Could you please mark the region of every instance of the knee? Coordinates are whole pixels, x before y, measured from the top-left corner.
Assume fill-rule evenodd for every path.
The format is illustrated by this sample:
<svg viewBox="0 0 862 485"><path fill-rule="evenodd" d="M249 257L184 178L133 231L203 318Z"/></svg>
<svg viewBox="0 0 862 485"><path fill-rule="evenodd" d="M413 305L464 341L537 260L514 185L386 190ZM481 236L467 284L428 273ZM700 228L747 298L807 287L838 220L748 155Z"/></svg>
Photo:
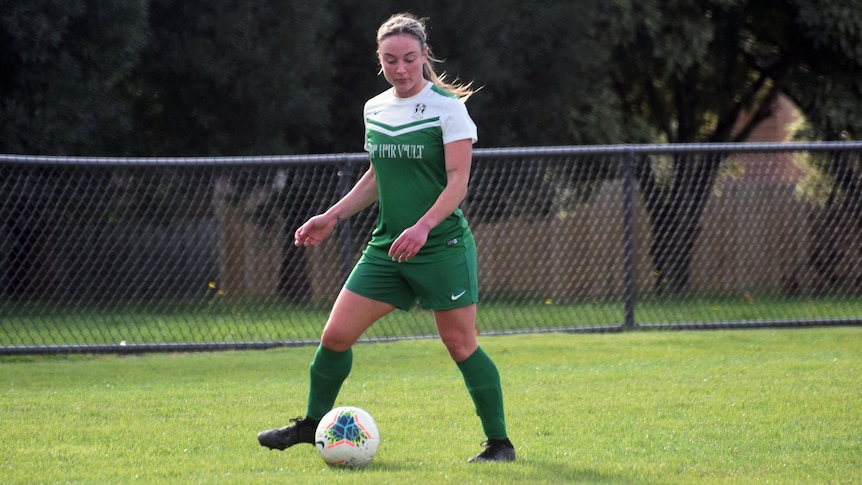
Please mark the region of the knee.
<svg viewBox="0 0 862 485"><path fill-rule="evenodd" d="M474 353L478 347L478 345L474 339L449 339L443 341L452 360L456 362L456 363L464 361Z"/></svg>
<svg viewBox="0 0 862 485"><path fill-rule="evenodd" d="M343 352L351 348L355 342L350 338L336 331L331 328L327 327L322 334L320 344L328 350L339 352Z"/></svg>

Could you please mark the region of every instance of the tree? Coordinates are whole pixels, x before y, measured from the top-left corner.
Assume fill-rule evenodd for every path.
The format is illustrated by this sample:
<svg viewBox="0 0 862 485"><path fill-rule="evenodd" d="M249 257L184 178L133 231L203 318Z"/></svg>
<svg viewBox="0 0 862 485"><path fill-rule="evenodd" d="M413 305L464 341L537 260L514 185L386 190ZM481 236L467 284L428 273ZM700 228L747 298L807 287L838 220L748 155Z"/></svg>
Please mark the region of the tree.
<svg viewBox="0 0 862 485"><path fill-rule="evenodd" d="M0 0L0 120L0 152L47 155L109 155L113 147L131 133L133 123L125 101L123 83L136 64L147 40L146 0L120 0L108 2L35 0L27 2ZM40 283L36 277L43 263L39 250L45 242L45 229L65 217L76 217L70 201L86 200L104 189L106 180L89 173L70 174L46 168L30 170L26 174L12 166L2 166L0 172L3 198L0 202L1 228L8 257L4 258L0 293L15 296L27 295L37 290Z"/></svg>
<svg viewBox="0 0 862 485"><path fill-rule="evenodd" d="M850 139L858 140L862 134L862 118L859 114L862 95L862 79L859 75L862 56L858 46L862 44L862 10L857 0L837 0L829 2L801 2L799 10L800 21L810 30L816 48L804 53L806 69L799 71L783 85L783 89L805 113L807 122L803 134L810 139L843 140ZM840 268L851 267L855 249L846 245L852 238L847 235L862 233L862 167L847 156L839 153L824 153L813 157L808 168L811 175L802 183L811 191L812 185L821 184L812 191L824 195L812 199L823 206L814 229L817 243L810 254L810 264L818 276L818 283L822 289L834 289L849 285L856 289L862 288L862 280L847 281Z"/></svg>
<svg viewBox="0 0 862 485"><path fill-rule="evenodd" d="M326 145L333 136L329 129L334 67L327 45L333 20L325 2L287 2L272 0L221 0L207 1L151 0L149 21L153 31L152 39L129 85L137 120L133 149L141 155L188 156L260 155L304 153ZM296 169L262 170L258 167L247 170L239 169L225 172L219 185L230 190L219 195L218 203L228 203L248 220L284 236L281 289L288 297L303 298L307 292L303 254L287 249L295 226L310 213L311 194L318 189L314 178L295 175Z"/></svg>
<svg viewBox="0 0 862 485"><path fill-rule="evenodd" d="M0 0L0 73L0 152L57 155L109 154L112 147L132 132L132 122L123 91L123 83L137 63L147 41L146 0L119 0L110 2L33 0L25 2L10 0Z"/></svg>
<svg viewBox="0 0 862 485"><path fill-rule="evenodd" d="M329 87L333 73L331 61L324 46L331 20L323 2L292 2L287 6L275 0L206 1L152 0L149 21L153 31L152 39L130 85L136 109L137 152L142 155L181 156L285 154L306 152L312 141L327 139Z"/></svg>
<svg viewBox="0 0 862 485"><path fill-rule="evenodd" d="M855 1L843 0L827 8L815 0L756 0L692 1L675 0L667 1L614 1L607 23L614 50L609 77L616 93L616 104L624 110L630 142L742 142L760 122L769 116L775 99L781 93L788 94L826 135L859 134L860 87L859 75L862 59L858 51L862 21L859 10L851 8ZM678 293L686 289L694 242L698 235L700 219L723 160L722 156L708 155L693 159L676 158L662 168L657 160L645 157L637 162L637 176L653 226L653 242L650 249L658 276L658 292ZM666 169L672 176L661 179L659 169ZM749 114L746 123L738 125L741 114Z"/></svg>
<svg viewBox="0 0 862 485"><path fill-rule="evenodd" d="M409 12L425 18L429 44L435 57L443 62L436 67L450 80L459 79L482 89L466 103L480 130L478 147L557 145L565 143L606 143L619 138L614 118L603 104L592 104L587 101L599 94L593 88L607 90L597 77L608 56L596 45L605 43L592 23L604 2L597 0L580 1L542 0L527 3L510 0L464 2L423 0L411 2ZM331 126L335 136L328 151L357 151L362 139L361 110L364 100L389 87L383 77L373 75L379 69L375 54L375 28L390 15L405 10L401 2L390 1L369 3L356 0L340 0L332 4L335 21L329 43L338 73L332 83Z"/></svg>

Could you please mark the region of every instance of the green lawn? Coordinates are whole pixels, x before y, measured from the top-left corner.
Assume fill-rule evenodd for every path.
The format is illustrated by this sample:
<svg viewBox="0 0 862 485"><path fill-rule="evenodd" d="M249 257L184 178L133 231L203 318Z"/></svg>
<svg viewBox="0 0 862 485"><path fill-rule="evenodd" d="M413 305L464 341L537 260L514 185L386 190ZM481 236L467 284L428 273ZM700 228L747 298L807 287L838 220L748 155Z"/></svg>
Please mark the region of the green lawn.
<svg viewBox="0 0 862 485"><path fill-rule="evenodd" d="M345 384L338 404L358 405L373 413L384 440L373 463L362 472L327 468L310 445L275 453L259 447L255 437L258 430L282 424L304 412L310 347L265 351L127 356L22 357L0 359L0 437L0 483L388 483L606 483L610 484L773 483L862 483L862 327L837 327L784 330L734 330L691 332L629 332L618 334L547 334L481 338L482 345L498 363L503 379L510 433L518 452L518 462L505 464L466 464L465 459L479 451L483 436L459 373L438 341L423 340L357 345L353 373Z"/></svg>

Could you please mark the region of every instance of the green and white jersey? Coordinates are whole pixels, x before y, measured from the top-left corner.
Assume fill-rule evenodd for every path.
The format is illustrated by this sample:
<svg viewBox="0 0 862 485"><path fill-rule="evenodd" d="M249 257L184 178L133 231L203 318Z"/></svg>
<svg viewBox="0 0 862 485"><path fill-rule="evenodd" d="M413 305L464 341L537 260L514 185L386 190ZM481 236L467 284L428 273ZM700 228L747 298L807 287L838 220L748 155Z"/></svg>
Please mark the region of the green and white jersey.
<svg viewBox="0 0 862 485"><path fill-rule="evenodd" d="M453 95L428 82L421 92L411 98L396 98L392 88L365 102L364 113L366 136L365 145L377 179L379 195L378 203L379 213L376 227L366 251L369 256L386 258L390 246L402 231L416 223L435 202L447 184L443 144L465 139L477 140L477 129L463 102ZM463 252L464 248L475 243L460 208L453 213L431 231L424 247L409 261L416 263L447 259Z"/></svg>

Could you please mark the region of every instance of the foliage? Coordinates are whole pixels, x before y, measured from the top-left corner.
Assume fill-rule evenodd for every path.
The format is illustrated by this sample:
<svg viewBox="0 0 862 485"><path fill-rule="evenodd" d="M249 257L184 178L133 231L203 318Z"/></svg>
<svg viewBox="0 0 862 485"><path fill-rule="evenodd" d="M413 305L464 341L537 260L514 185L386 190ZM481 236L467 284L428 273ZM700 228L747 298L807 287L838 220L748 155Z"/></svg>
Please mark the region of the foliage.
<svg viewBox="0 0 862 485"><path fill-rule="evenodd" d="M152 155L189 156L220 155L264 155L303 152L308 150L313 140L326 140L328 92L332 74L330 59L319 45L324 43L329 26L329 16L323 2L293 2L287 11L279 1L197 1L153 0L149 10L149 21L153 28L153 35L145 56L128 83L134 102L142 152Z"/></svg>
<svg viewBox="0 0 862 485"><path fill-rule="evenodd" d="M858 48L862 34L862 14L851 6L855 0L831 2L827 8L819 2L782 0L771 2L743 0L693 2L682 0L666 2L632 2L621 0L613 4L609 27L614 35L614 54L610 75L622 105L631 116L628 131L632 141L649 142L660 140L672 143L742 141L763 119L771 114L772 102L779 93L789 95L826 133L852 135L858 128L859 116L848 116L847 108L859 105L862 85L855 74L862 64ZM742 113L749 114L744 123L739 123ZM835 104L823 104L827 97Z"/></svg>
<svg viewBox="0 0 862 485"><path fill-rule="evenodd" d="M445 49L440 49L440 55L447 60L447 68L467 79L471 79L484 88L468 103L480 129L480 141L487 146L507 146L612 143L621 139L615 125L614 105L607 106L601 102L604 86L601 80L608 57L607 44L599 23L605 2L594 0L575 2L548 0L529 2L507 0L500 2L468 2L454 13L440 7L436 12L438 29L445 29L436 38L446 40ZM452 18L464 18L466 23L445 21Z"/></svg>
<svg viewBox="0 0 862 485"><path fill-rule="evenodd" d="M121 154L124 141L132 132L133 123L120 86L124 80L138 64L141 54L147 46L149 26L146 18L147 0L119 0L110 2L37 0L29 1L1 0L0 5L0 92L0 147L1 152L47 155Z"/></svg>
<svg viewBox="0 0 862 485"><path fill-rule="evenodd" d="M3 0L0 57L4 73L2 96L5 118L2 151L96 154L123 155L221 155L356 151L361 143L361 104L387 85L375 72L374 27L404 6L394 1L367 3L349 0L323 2L127 0L108 4L76 0L59 4L45 0L23 3ZM508 0L493 2L415 2L410 10L428 18L429 43L450 77L472 81L483 88L469 103L480 129L480 144L493 146L741 140L766 115L778 91L791 96L822 136L853 138L858 132L860 42L862 15L853 0L829 2L777 0L767 3L748 0L635 2L629 0L569 2L549 0L527 3ZM736 124L742 112L751 114L747 124Z"/></svg>
<svg viewBox="0 0 862 485"><path fill-rule="evenodd" d="M862 14L858 0L838 0L827 2L805 0L799 2L797 18L802 36L793 46L799 60L781 87L801 108L815 132L816 138L832 140L852 139L857 141L862 135L862 119L859 115L862 98L862 79L858 74L862 65Z"/></svg>

